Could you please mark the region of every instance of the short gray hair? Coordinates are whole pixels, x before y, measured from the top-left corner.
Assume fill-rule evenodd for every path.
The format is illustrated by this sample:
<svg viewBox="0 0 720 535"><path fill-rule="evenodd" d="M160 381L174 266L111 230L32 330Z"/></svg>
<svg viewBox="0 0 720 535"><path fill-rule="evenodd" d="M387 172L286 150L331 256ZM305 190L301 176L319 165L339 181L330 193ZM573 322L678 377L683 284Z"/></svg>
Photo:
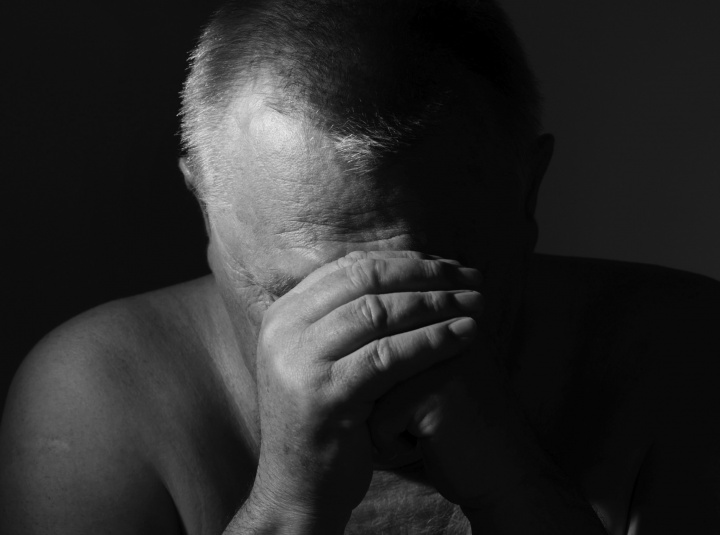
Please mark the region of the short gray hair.
<svg viewBox="0 0 720 535"><path fill-rule="evenodd" d="M182 142L192 171L209 180L200 180L198 193L207 200L216 194L204 185L222 183L216 175L223 172L215 136L238 89L263 71L270 71L279 84L278 96L267 103L278 112L311 116L336 142L336 151L349 171L369 172L386 156L412 144L427 126L438 121L453 91L437 72L458 65L482 77L502 96L501 123L510 140L520 144L540 130L541 100L538 85L508 18L494 0L235 0L226 3L208 22L191 57L190 73L182 95Z"/></svg>

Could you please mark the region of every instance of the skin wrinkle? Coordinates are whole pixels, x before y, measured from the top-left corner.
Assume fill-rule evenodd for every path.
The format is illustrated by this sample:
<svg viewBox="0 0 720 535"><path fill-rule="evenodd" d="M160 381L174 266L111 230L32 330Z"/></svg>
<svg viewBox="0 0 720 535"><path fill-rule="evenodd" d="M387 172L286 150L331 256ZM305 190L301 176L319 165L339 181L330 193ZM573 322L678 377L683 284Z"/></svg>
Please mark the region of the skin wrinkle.
<svg viewBox="0 0 720 535"><path fill-rule="evenodd" d="M363 241L363 236L367 240L387 239L397 233L412 231L413 234L426 234L427 221L445 217L443 207L434 207L431 214L418 199L396 196L390 201L380 205L376 202L365 202L361 200L356 208L351 202L344 203L340 202L316 203L309 194L307 202L302 202L303 194L297 193L296 207L282 206L291 215L280 222L273 221L273 234L299 237L312 236L311 241L337 241L341 238L354 242Z"/></svg>
<svg viewBox="0 0 720 535"><path fill-rule="evenodd" d="M301 228L278 231L276 235L285 237L291 243L305 242L305 246L309 248L311 244L321 242L327 242L340 244L345 243L360 243L368 241L378 242L390 240L399 236L408 234L407 228L384 228L372 235L372 240L367 240L369 234L357 231L353 232L358 227L346 227L314 222L301 223ZM340 229L340 232L334 233L330 235L326 235L319 239L319 233L314 233L309 229L320 226L324 229ZM295 246L288 249L295 249L302 248L301 246ZM413 234L417 234L415 228ZM307 237L309 233L313 237Z"/></svg>
<svg viewBox="0 0 720 535"><path fill-rule="evenodd" d="M408 234L412 229L412 234L418 236L422 235L422 229L415 228L403 219L398 217L391 219L373 214L368 214L364 217L350 219L344 214L331 213L321 218L311 213L287 218L278 226L272 230L272 235L280 239L286 248L291 249L297 246L309 247L324 242L341 244L346 242L351 243L358 243L370 241L386 241L403 234ZM371 227L367 227L370 222L376 223ZM416 238L412 241L424 241Z"/></svg>
<svg viewBox="0 0 720 535"><path fill-rule="evenodd" d="M242 206L238 215L241 220L253 219L256 235L294 236L304 245L341 236L353 242L376 240L379 236L384 239L407 228L407 224L403 222L393 224L379 233L358 232L350 237L347 230L367 228L368 219L384 225L398 219L399 207L417 205L417 201L402 199L394 195L396 203L377 206L378 195L372 191L358 195L355 190L360 187L364 190L368 189L367 183L347 188L333 187L337 190L348 189L349 193L344 196L326 195L320 177L330 175L339 176L339 170L330 163L332 159L328 156L317 159L317 148L321 147L321 155L327 153L328 143L317 142L321 136L309 127L298 127L286 118L279 118L276 112L261 113L261 118L252 120L235 120L235 125L246 125L258 122L267 117L272 123L269 128L248 126L250 133L259 133L263 139L255 139L252 135L247 146L262 175L260 182L269 186L259 192L253 183L248 185L255 193L256 205ZM281 158L273 158L280 150L276 147L264 154L260 154L260 147L264 147L264 135L272 134L282 150L289 153ZM294 152L288 149L287 144L289 139L313 140L313 143L300 143L300 165L292 166ZM319 178L307 184L294 177L308 174L310 166L301 161L322 162L310 176ZM338 233L315 232L308 236L306 232L309 228L323 227L341 229ZM337 220L347 221L349 215L364 215L359 222L346 225L338 224ZM298 217L277 217L278 213L295 214L299 206L306 215ZM275 136L275 129L289 126L289 131ZM330 203L319 201L326 198L333 199ZM288 168L293 168L292 176L288 176ZM299 132L298 138L294 138L291 134ZM377 188L370 184L370 191ZM274 217L262 217L268 213ZM360 205L355 208L352 201ZM344 197L350 198L346 203Z"/></svg>
<svg viewBox="0 0 720 535"><path fill-rule="evenodd" d="M322 157L318 158L317 147L328 148L328 144L321 141L323 137L306 125L299 128L295 125L287 132L278 136L281 147L285 149L293 131L306 141L300 148L299 157L293 158L292 151L280 158L270 158L280 153L279 149L275 148L264 155L260 155L260 147L267 147L263 140L249 136L251 142L246 144L249 148L251 157L243 160L254 160L262 175L261 182L275 182L273 197L263 191L255 196L258 206L245 206L244 209L252 211L246 215L257 221L253 229L261 231L281 218L262 218L262 213L273 212L265 208L276 208L280 205L281 213L293 213L293 208L305 206L307 211L317 218L319 214L330 214L329 220L336 216L331 203L322 203L317 199L331 199L336 200L335 204L343 206L341 215L366 212L375 208L364 201L356 211L352 209L353 203L363 199L378 199L378 191L370 191L365 195L358 195L351 185L344 189L349 193L344 197L338 195L338 187L331 192L325 192L320 176L331 174L341 175L340 170L330 163L332 158L326 155L326 150L319 151ZM292 120L279 116L276 111L261 113L263 117L270 118L271 127L252 127L260 119L250 119L242 120L236 116L234 122L238 126L247 126L265 135L269 132L274 134L278 128L291 125ZM395 206L382 206L376 210L384 215L385 223L398 218L399 208L404 204L409 207L413 201L404 200ZM239 107L245 110L259 111L265 95L254 95L250 103ZM306 177L306 184L299 190L283 187L301 181L300 177ZM418 214L417 219L425 218L428 214ZM481 186L484 180L477 180L476 186ZM270 169L270 165L275 166L275 174ZM314 170L312 164L307 164L308 160L315 163ZM354 237L352 241L360 241L359 237ZM317 222L308 216L307 221ZM342 202L347 198L353 202ZM383 218L372 218L377 222ZM451 204L450 199L444 204ZM423 202L417 199L418 205ZM287 230L281 227L281 231Z"/></svg>
<svg viewBox="0 0 720 535"><path fill-rule="evenodd" d="M222 257L211 261L229 307L244 309L237 312L247 318L247 328L236 333L243 346L243 360L254 375L253 342L262 321L263 309L273 296L282 295L320 266L357 250L413 250L456 260L482 271L488 282L483 289L487 305L483 331L506 334L515 317L515 307L500 306L508 300L515 302L514 282L521 271L521 252L526 245L524 203L519 202L521 179L506 168L502 147L483 136L477 137L466 107L459 105L415 147L397 155L371 173L358 176L337 163L332 135L317 128L310 118L281 116L263 105L263 95L253 95L248 87L242 92L247 101L238 100L230 113L236 116L226 124L228 156L240 170L228 184L229 208L207 207L212 231L210 254ZM477 100L477 87L466 96Z"/></svg>
<svg viewBox="0 0 720 535"><path fill-rule="evenodd" d="M266 302L271 303L273 297L280 297L302 281L299 279L292 278L278 272L270 271L263 274L254 273L238 261L233 263L227 262L224 264L227 270L234 274L234 280L241 283L250 288L257 287L265 291L271 297ZM224 247L221 241L221 247Z"/></svg>
<svg viewBox="0 0 720 535"><path fill-rule="evenodd" d="M422 227L412 224L412 218L408 214L412 209L417 207L416 212L422 212L416 201L407 201L403 203L389 203L387 207L379 206L361 206L355 209L350 206L330 206L324 207L319 211L310 202L295 214L291 215L287 220L287 228L279 228L278 232L292 232L317 226L321 231L315 234L322 235L324 230L328 231L327 236L323 236L324 239L333 239L337 236L345 236L365 232L375 236L379 234L386 240L388 233L413 230L413 232L424 231ZM411 209L402 209L403 204ZM425 210L424 217L429 215ZM331 231L337 228L337 232Z"/></svg>

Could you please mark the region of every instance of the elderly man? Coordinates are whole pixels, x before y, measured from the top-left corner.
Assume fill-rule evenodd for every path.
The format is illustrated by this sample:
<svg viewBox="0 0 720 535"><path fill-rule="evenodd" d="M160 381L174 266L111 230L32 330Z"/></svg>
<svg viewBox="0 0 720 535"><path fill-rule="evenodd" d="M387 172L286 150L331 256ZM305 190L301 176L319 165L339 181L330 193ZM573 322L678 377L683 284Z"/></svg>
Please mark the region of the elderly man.
<svg viewBox="0 0 720 535"><path fill-rule="evenodd" d="M717 327L720 288L714 281L657 267L533 255L537 232L533 216L538 187L552 154L552 137L539 134L539 99L532 75L506 18L490 0L262 0L232 2L217 13L200 40L185 91L183 132L189 156L180 165L206 212L211 276L102 306L67 323L46 337L25 360L13 384L2 423L0 478L2 534L463 533L487 534L720 533L720 407Z"/></svg>

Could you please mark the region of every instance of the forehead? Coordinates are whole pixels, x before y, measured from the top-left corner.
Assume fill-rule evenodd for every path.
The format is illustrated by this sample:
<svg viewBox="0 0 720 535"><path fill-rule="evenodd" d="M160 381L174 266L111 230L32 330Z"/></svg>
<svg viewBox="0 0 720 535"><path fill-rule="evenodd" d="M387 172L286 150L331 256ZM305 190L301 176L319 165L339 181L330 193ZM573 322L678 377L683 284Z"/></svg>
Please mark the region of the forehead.
<svg viewBox="0 0 720 535"><path fill-rule="evenodd" d="M416 249L432 254L452 253L448 236L456 235L458 227L477 227L479 213L486 219L493 215L479 205L494 206L490 211L500 214L499 205L514 204L518 191L510 177L504 176L491 142L469 134L467 115L460 110L449 110L448 119L400 157L370 173L349 173L337 156L336 142L307 119L279 113L267 104L274 89L267 81L260 80L244 91L233 103L223 129L223 141L231 176L228 186L233 223L232 242L236 248L253 252L251 263L245 256L244 265L255 264L257 273L307 271L356 249Z"/></svg>
<svg viewBox="0 0 720 535"><path fill-rule="evenodd" d="M246 88L232 104L222 136L232 166L234 186L245 191L261 189L268 194L275 193L287 200L298 199L298 194L306 200L322 202L322 208L354 213L369 203L375 206L380 199L378 195L403 188L405 195L412 189L428 185L442 189L449 179L461 180L472 175L475 183L488 181L487 171L498 155L492 134L494 109L483 115L484 128L478 128L478 115L461 105L448 106L440 123L427 128L420 140L401 150L402 154L384 158L381 166L371 166L371 172L355 172L348 168L347 158L338 156L342 149L352 145L351 154L361 156L372 151L362 149L369 142L353 135L339 139L333 138L305 116L291 116L277 111L270 105L277 90L264 78ZM477 90L472 98L477 101ZM389 202L395 198L383 197Z"/></svg>

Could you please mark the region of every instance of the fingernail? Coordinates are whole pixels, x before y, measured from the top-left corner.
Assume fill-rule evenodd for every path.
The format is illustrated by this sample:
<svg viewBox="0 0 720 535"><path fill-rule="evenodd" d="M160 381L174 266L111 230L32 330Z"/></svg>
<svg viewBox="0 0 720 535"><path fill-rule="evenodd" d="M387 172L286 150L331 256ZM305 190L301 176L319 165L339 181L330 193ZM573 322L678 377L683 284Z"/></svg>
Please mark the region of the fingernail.
<svg viewBox="0 0 720 535"><path fill-rule="evenodd" d="M484 304L484 297L478 292L466 290L461 290L459 291L452 292L455 300L461 309L471 311L482 311Z"/></svg>
<svg viewBox="0 0 720 535"><path fill-rule="evenodd" d="M446 263L456 266L460 267L462 264L456 260L438 257L436 257L437 260Z"/></svg>
<svg viewBox="0 0 720 535"><path fill-rule="evenodd" d="M479 270L472 268L466 268L462 267L458 269L462 275L462 279L474 285L478 285L482 284L483 280L482 274Z"/></svg>
<svg viewBox="0 0 720 535"><path fill-rule="evenodd" d="M453 322L448 325L449 330L458 338L465 339L473 338L477 330L477 323L471 318L462 318Z"/></svg>

